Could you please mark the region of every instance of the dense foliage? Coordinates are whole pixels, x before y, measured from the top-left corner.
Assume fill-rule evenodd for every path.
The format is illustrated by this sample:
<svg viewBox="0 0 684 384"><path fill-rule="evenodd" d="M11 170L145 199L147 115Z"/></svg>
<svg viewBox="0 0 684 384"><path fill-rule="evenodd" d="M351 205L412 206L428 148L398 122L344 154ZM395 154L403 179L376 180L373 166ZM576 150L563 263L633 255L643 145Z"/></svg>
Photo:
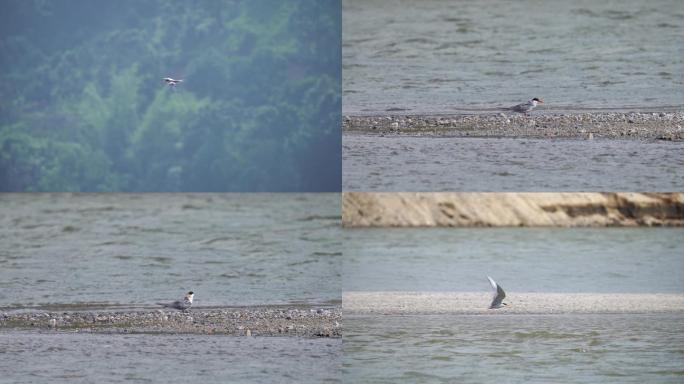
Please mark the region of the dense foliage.
<svg viewBox="0 0 684 384"><path fill-rule="evenodd" d="M5 0L0 19L0 191L339 191L341 186L341 136L339 127L341 108L341 8L339 0L116 0ZM163 76L186 79L176 90L164 85Z"/></svg>

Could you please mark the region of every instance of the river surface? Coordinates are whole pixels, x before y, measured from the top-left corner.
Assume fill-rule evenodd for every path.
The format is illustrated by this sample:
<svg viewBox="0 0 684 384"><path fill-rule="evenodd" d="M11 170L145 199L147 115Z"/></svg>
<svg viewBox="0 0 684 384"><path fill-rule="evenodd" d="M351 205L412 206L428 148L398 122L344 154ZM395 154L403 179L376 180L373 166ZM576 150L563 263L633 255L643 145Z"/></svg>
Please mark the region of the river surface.
<svg viewBox="0 0 684 384"><path fill-rule="evenodd" d="M341 339L306 339L275 337L237 337L217 335L149 335L145 334L117 335L51 332L0 332L0 383L52 383L59 382L82 383L105 382L223 383L231 382L270 383L307 383L340 382Z"/></svg>
<svg viewBox="0 0 684 384"><path fill-rule="evenodd" d="M684 315L680 313L660 314L600 315L495 315L345 316L342 375L345 382L384 383L585 383L681 383L684 376Z"/></svg>
<svg viewBox="0 0 684 384"><path fill-rule="evenodd" d="M390 192L421 191L428 192L451 191L495 192L516 191L520 192L603 191L684 191L684 142L620 140L537 139L430 137L396 136L388 137L353 134L343 134L343 190Z"/></svg>
<svg viewBox="0 0 684 384"><path fill-rule="evenodd" d="M679 271L684 271L683 245L684 229L679 228L410 228L344 229L344 254L343 291L391 291L488 292L491 288L485 276L490 275L509 292L600 293L684 293L684 282Z"/></svg>
<svg viewBox="0 0 684 384"><path fill-rule="evenodd" d="M158 302L171 302L191 290L195 292L195 306L230 306L288 304L303 304L307 305L339 303L341 278L340 205L337 194L1 194L0 202L0 309L29 309L33 308L74 309L97 307L149 307Z"/></svg>
<svg viewBox="0 0 684 384"><path fill-rule="evenodd" d="M558 0L542 2L532 0L514 1L496 0L472 1L425 0L343 0L343 114L376 114L397 108L407 113L455 112L471 109L489 109L511 105L537 97L543 98L547 109L619 108L658 108L684 105L684 44L684 2L677 0L642 1L638 0L597 2L591 0L569 1Z"/></svg>

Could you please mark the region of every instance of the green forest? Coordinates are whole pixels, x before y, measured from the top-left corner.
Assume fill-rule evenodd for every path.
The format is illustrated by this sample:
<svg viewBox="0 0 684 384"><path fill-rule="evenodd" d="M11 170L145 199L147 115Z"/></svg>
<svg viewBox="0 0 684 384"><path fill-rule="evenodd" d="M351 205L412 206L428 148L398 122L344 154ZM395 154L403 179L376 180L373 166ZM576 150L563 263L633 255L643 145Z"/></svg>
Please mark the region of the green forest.
<svg viewBox="0 0 684 384"><path fill-rule="evenodd" d="M0 15L0 191L120 191L124 192L175 191L337 191L341 190L341 8L339 0L116 0L5 0ZM176 88L165 85L164 77L184 79Z"/></svg>

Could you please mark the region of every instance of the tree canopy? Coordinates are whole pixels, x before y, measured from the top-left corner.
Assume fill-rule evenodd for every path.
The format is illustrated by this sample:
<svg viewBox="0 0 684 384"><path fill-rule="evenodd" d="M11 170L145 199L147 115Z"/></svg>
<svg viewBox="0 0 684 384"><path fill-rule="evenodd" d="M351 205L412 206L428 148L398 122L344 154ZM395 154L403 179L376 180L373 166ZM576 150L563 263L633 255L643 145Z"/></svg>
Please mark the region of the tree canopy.
<svg viewBox="0 0 684 384"><path fill-rule="evenodd" d="M339 191L341 187L341 8L339 0L259 0L241 1L219 0L5 0L0 22L0 191ZM161 78L168 76L185 80L174 89L165 85Z"/></svg>

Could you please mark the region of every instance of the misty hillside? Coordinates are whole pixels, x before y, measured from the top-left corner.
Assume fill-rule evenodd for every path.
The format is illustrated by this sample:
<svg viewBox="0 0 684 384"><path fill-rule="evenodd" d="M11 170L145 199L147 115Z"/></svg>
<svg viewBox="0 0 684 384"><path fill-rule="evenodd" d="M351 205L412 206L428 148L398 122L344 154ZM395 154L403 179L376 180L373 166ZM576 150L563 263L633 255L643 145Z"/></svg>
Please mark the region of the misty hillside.
<svg viewBox="0 0 684 384"><path fill-rule="evenodd" d="M341 105L341 8L337 0L232 1L212 0L177 1L155 0L89 0L27 1L3 1L0 28L0 191L339 191L341 183L341 137L339 128ZM161 80L168 76L185 80L174 90Z"/></svg>

